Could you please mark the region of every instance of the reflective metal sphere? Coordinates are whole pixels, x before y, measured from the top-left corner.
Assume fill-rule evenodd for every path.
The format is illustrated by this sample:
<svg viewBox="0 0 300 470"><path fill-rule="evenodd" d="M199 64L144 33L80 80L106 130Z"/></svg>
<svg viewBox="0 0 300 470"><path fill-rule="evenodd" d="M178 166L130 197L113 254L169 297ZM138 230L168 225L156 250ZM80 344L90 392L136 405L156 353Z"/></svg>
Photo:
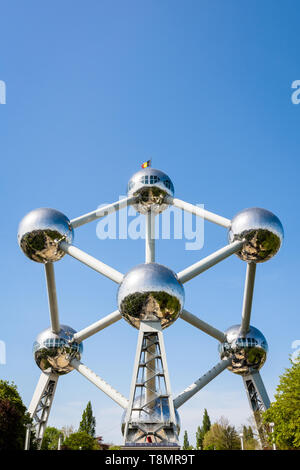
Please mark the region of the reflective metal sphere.
<svg viewBox="0 0 300 470"><path fill-rule="evenodd" d="M167 424L170 420L170 412L167 398L163 398L161 399L157 398L153 407L146 407L146 411L132 411L131 421L135 423L139 423L143 424L143 429L146 429L150 432L157 427L157 423L165 423ZM134 400L133 408L137 408L142 406L145 402L145 396L143 395ZM175 417L177 430L177 434L181 433L180 432L181 424L179 415L177 410L175 408ZM121 431L124 436L125 427L126 409L122 415L121 426ZM135 439L139 437L137 435Z"/></svg>
<svg viewBox="0 0 300 470"><path fill-rule="evenodd" d="M226 337L226 341L218 346L221 359L232 358L232 363L227 369L239 375L246 375L252 371L250 370L259 370L263 365L265 363L268 350L267 342L264 336L259 330L252 326L251 325L248 333L244 336L240 336L240 325L234 325L225 332Z"/></svg>
<svg viewBox="0 0 300 470"><path fill-rule="evenodd" d="M231 243L236 240L241 240L245 239L246 241L241 250L236 253L239 258L245 261L252 261L258 263L267 261L277 253L282 243L284 234L282 225L280 221L272 212L259 208L249 208L238 213L232 220L228 236L230 244Z"/></svg>
<svg viewBox="0 0 300 470"><path fill-rule="evenodd" d="M33 352L36 363L41 370L46 373L55 373L59 375L63 375L68 373L74 369L70 364L70 361L74 358L80 360L83 348L82 344L74 342L69 343L76 331L70 327L62 324L59 334L53 333L50 328L43 331L38 335L33 347Z"/></svg>
<svg viewBox="0 0 300 470"><path fill-rule="evenodd" d="M137 201L133 205L138 212L145 214L150 210L155 213L159 213L166 209L169 205L166 200L166 196L174 197L174 187L172 182L166 174L159 170L149 167L134 174L129 181L127 189L127 196L137 196Z"/></svg>
<svg viewBox="0 0 300 470"><path fill-rule="evenodd" d="M42 263L56 261L62 258L65 253L58 247L61 240L72 244L73 236L73 229L68 218L63 214L56 210L48 208L39 208L30 212L24 217L20 223L18 231L18 243L25 255L32 260Z"/></svg>
<svg viewBox="0 0 300 470"><path fill-rule="evenodd" d="M123 280L119 287L118 294L118 302L119 310L123 317L134 327L139 328L141 320L145 321L150 320L155 321L160 320L163 328L167 327L173 323L178 317L183 307L184 301L184 288L174 272L165 266L155 263L148 263L139 265L133 268L125 275Z"/></svg>

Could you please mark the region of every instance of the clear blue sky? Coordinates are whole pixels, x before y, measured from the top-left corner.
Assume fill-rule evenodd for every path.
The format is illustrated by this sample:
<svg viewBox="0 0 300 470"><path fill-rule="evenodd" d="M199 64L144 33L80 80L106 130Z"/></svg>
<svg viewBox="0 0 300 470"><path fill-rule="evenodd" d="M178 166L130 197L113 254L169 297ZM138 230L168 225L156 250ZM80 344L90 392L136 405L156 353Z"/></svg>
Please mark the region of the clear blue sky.
<svg viewBox="0 0 300 470"><path fill-rule="evenodd" d="M31 347L37 333L49 325L43 266L26 259L18 248L16 237L19 220L30 210L37 207L54 207L73 218L102 204L112 202L125 192L127 181L145 159L152 157L153 165L169 174L178 197L191 202L204 204L206 208L229 218L245 207L258 206L272 210L281 220L285 230L284 246L274 259L258 266L251 323L264 332L269 344L269 358L261 372L272 400L279 376L288 365L292 341L299 339L299 141L300 107L291 103L291 83L300 78L299 55L299 3L295 1L214 1L139 0L42 2L30 0L24 2L12 0L1 4L0 55L0 78L7 84L7 105L0 105L1 207L1 321L0 338L7 345L7 365L0 365L0 377L15 381L24 401L28 405L40 373L32 358ZM78 330L116 309L116 285L72 259L65 258L55 265L61 321ZM246 264L234 256L186 285L186 308L222 330L239 321ZM120 421L122 410L75 371L60 379L49 424L59 426L66 424L78 426L83 407L91 399L97 420L97 431L106 441L121 442ZM82 361L128 397L137 332L122 321L85 342ZM218 362L217 343L179 319L165 334L170 374L174 393L179 392ZM241 379L226 371L180 410L182 429L187 429L192 443L205 406L213 420L223 415L237 426L245 422L250 412ZM123 272L144 260L143 240L98 240L95 223L78 229L75 234L76 245ZM185 251L185 240L158 241L157 260L178 271L227 243L226 229L206 223L204 248L199 251Z"/></svg>

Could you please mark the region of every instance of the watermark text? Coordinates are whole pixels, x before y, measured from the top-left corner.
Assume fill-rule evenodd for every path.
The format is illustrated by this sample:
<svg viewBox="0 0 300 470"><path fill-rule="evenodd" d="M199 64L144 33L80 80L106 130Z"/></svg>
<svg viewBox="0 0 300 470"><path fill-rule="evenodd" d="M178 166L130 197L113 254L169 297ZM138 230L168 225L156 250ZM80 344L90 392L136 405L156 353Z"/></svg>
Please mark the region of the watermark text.
<svg viewBox="0 0 300 470"><path fill-rule="evenodd" d="M292 349L296 349L295 350L292 354L291 359L294 364L295 364L299 363L300 359L300 340L294 340L292 343Z"/></svg>
<svg viewBox="0 0 300 470"><path fill-rule="evenodd" d="M2 80L0 80L0 104L6 104L6 83Z"/></svg>
<svg viewBox="0 0 300 470"><path fill-rule="evenodd" d="M292 83L291 88L296 90L292 93L291 98L292 103L297 105L298 104L300 103L300 80L294 80Z"/></svg>
<svg viewBox="0 0 300 470"><path fill-rule="evenodd" d="M4 341L0 340L0 365L5 365L6 363L6 345Z"/></svg>
<svg viewBox="0 0 300 470"><path fill-rule="evenodd" d="M180 209L171 206L163 211L159 217L154 215L156 214L151 211L151 238L167 240L172 239L178 240L185 239L185 250L199 250L203 248L204 242L204 219L191 213L185 212ZM96 235L100 240L111 239L130 239L134 240L141 239L145 239L146 233L146 220L145 215L141 214L131 205L126 207L126 210L117 211L115 210L109 213L105 218L101 218L96 227ZM204 208L204 204L196 204L197 207ZM125 196L120 196L120 201ZM104 207L104 204L98 207Z"/></svg>

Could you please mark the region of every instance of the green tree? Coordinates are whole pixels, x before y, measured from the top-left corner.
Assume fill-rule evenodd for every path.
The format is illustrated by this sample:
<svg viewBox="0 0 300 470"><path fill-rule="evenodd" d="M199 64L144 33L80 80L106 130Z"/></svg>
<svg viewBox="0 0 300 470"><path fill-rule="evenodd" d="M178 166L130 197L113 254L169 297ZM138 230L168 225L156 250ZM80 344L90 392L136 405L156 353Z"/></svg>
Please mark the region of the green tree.
<svg viewBox="0 0 300 470"><path fill-rule="evenodd" d="M211 426L211 422L206 408L204 411L202 426L202 431L204 435L210 430Z"/></svg>
<svg viewBox="0 0 300 470"><path fill-rule="evenodd" d="M202 450L203 440L204 436L203 435L202 429L199 425L197 428L196 437L196 449L200 450L201 448Z"/></svg>
<svg viewBox="0 0 300 470"><path fill-rule="evenodd" d="M62 448L64 450L99 450L99 446L97 442L94 437L93 437L85 431L78 431L78 432L71 434L64 442Z"/></svg>
<svg viewBox="0 0 300 470"><path fill-rule="evenodd" d="M243 439L246 440L250 439L254 437L253 431L251 426L248 426L248 427L244 425L243 428L243 432L242 430L243 435Z"/></svg>
<svg viewBox="0 0 300 470"><path fill-rule="evenodd" d="M245 450L254 450L258 448L258 441L255 439L252 427L250 426L246 426L244 425L242 430L244 447Z"/></svg>
<svg viewBox="0 0 300 470"><path fill-rule="evenodd" d="M213 424L208 432L204 435L203 446L204 450L235 450L241 448L240 444L240 440L238 435L234 427L229 424L228 420L223 418L218 422Z"/></svg>
<svg viewBox="0 0 300 470"><path fill-rule="evenodd" d="M95 417L93 415L92 409L91 402L89 401L85 410L84 410L78 431L84 431L90 435L90 436L95 437L95 433L96 421Z"/></svg>
<svg viewBox="0 0 300 470"><path fill-rule="evenodd" d="M60 435L62 438L63 434L62 431L61 431L54 427L47 427L44 434L41 446L41 450L57 450L58 448L58 443Z"/></svg>
<svg viewBox="0 0 300 470"><path fill-rule="evenodd" d="M20 396L14 383L10 383L7 381L0 380L0 450L23 450L24 448L26 432L26 426L32 424L32 421ZM36 449L36 443L34 433L31 434L31 448Z"/></svg>
<svg viewBox="0 0 300 470"><path fill-rule="evenodd" d="M202 427L198 426L196 434L196 449L202 449L203 447L203 440L206 433L210 430L211 426L211 422L206 408L204 411L202 423Z"/></svg>
<svg viewBox="0 0 300 470"><path fill-rule="evenodd" d="M188 450L190 447L187 431L185 431L184 434L184 440L182 449L184 450Z"/></svg>
<svg viewBox="0 0 300 470"><path fill-rule="evenodd" d="M263 415L264 422L268 425L270 423L274 423L274 428L273 433L269 433L270 442L274 441L278 449L300 449L300 355L298 362L294 363L291 361L291 367L286 369L283 375L280 376L279 384L276 390L275 400L267 411Z"/></svg>

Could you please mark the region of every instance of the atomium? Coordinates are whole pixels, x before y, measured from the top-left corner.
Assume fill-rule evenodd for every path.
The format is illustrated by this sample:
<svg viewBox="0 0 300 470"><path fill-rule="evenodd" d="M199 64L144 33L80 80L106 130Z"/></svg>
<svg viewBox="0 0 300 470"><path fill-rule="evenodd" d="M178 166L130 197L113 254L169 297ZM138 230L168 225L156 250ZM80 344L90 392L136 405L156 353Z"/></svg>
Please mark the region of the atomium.
<svg viewBox="0 0 300 470"><path fill-rule="evenodd" d="M25 255L32 260L44 264L47 286L50 316L50 327L39 334L33 348L34 359L42 372L28 410L34 422L35 430L40 446L42 441L59 376L67 374L74 369L100 389L125 410L123 415L121 428L124 435L124 445L161 444L168 447L177 446L180 427L178 409L225 369L242 377L260 437L263 443L264 435L262 422L258 417L258 411L265 411L270 403L259 372L266 360L268 348L266 340L262 333L250 324L256 265L272 258L280 249L283 239L283 229L280 221L273 213L261 208L244 209L231 219L212 213L174 197L174 187L169 177L160 170L145 168L132 176L128 184L127 197L108 205L104 211L95 210L70 221L63 213L45 208L33 210L23 218L19 227L18 242ZM118 284L117 299L118 309L107 315L76 333L72 328L60 324L53 262L62 258L65 253ZM242 260L247 262L241 325L235 325L224 332L207 323L184 309L185 291L182 285L235 253ZM128 205L133 205L137 211L146 216L145 245L145 262L130 269L125 275L73 245L73 230L117 210L123 209ZM155 218L170 205L197 215L228 230L229 244L175 274L169 267L155 263ZM118 321L123 319L139 331L130 392L128 399L121 394L81 362L82 341ZM162 331L178 319L184 321L219 341L220 361L173 399ZM126 345L125 341L119 347L120 354ZM177 348L182 352L182 344ZM27 437L27 447L30 441Z"/></svg>
<svg viewBox="0 0 300 470"><path fill-rule="evenodd" d="M56 334L52 332L51 328L47 328L38 335L33 346L33 354L36 363L41 370L46 373L55 373L59 375L65 375L74 369L69 362L75 358L80 361L83 349L82 343L72 342L72 339L76 331L70 327L65 325L60 325L60 332Z"/></svg>
<svg viewBox="0 0 300 470"><path fill-rule="evenodd" d="M63 214L56 210L48 208L40 208L31 211L24 217L20 223L18 231L18 239L19 245L26 256L32 260L41 263L52 262L60 260L65 254L59 247L60 241L66 241L71 244L73 240L73 229L68 218Z"/></svg>
<svg viewBox="0 0 300 470"><path fill-rule="evenodd" d="M280 248L283 238L283 228L279 219L270 211L260 208L251 208L240 211L232 220L228 236L230 244L236 240L245 240L243 247L236 254L244 261L260 263L268 260L276 254Z"/></svg>
<svg viewBox="0 0 300 470"><path fill-rule="evenodd" d="M169 205L167 201L168 196L174 197L174 189L173 184L169 177L166 174L159 170L150 167L139 171L133 175L129 181L127 189L127 196L136 196L136 200L133 205L136 210L141 213L144 214L151 210L152 212L157 214L168 208Z"/></svg>
<svg viewBox="0 0 300 470"><path fill-rule="evenodd" d="M249 327L249 331L245 335L241 335L240 332L241 325L234 325L225 331L226 341L218 346L221 360L229 358L232 360L228 370L240 375L246 375L255 370L259 370L264 364L266 360L268 349L267 341L262 333L256 328L252 326Z"/></svg>
<svg viewBox="0 0 300 470"><path fill-rule="evenodd" d="M133 327L139 328L141 321L151 320L154 321L160 320L162 328L166 328L176 321L181 312L184 302L184 289L182 285L178 280L177 275L170 269L162 265L155 263L148 263L139 265L133 268L125 275L123 280L119 287L118 294L118 302L119 310L125 320L129 322Z"/></svg>

